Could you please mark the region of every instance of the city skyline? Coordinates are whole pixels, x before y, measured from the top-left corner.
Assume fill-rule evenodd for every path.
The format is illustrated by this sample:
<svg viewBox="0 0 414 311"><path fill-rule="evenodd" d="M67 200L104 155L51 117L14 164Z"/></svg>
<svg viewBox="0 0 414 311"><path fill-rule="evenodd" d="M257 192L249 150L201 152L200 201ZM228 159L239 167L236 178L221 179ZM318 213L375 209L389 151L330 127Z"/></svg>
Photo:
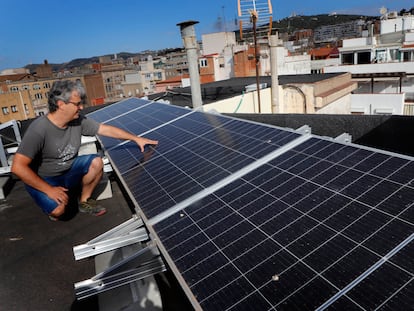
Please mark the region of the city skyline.
<svg viewBox="0 0 414 311"><path fill-rule="evenodd" d="M27 0L20 1L17 6L15 2L0 0L0 70L23 67L29 64L39 64L46 60L50 63L65 63L77 58L86 58L123 52L136 53L147 50L182 47L180 32L177 23L189 20L194 20L199 22L195 27L198 38L205 33L237 29L237 0L211 0L206 3L190 0L169 1L161 0L147 5L135 0L112 1L105 0L98 2L88 0L84 1L74 0L70 2L45 0L34 2ZM356 14L378 16L380 8L384 7L391 11L397 11L413 7L409 0L350 0L345 3L326 2L322 0L307 1L301 0L293 0L286 2L272 0L273 12L273 20L278 20L294 14L301 15L329 14L334 12L338 14Z"/></svg>

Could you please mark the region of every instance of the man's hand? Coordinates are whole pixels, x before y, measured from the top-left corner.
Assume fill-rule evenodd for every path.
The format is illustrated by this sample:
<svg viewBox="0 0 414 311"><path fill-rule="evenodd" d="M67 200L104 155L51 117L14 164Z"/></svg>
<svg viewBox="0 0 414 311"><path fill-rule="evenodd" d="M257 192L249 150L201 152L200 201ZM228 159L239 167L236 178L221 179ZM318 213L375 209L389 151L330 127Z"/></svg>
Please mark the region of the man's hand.
<svg viewBox="0 0 414 311"><path fill-rule="evenodd" d="M135 140L136 143L139 147L142 153L144 152L144 149L146 145L157 145L158 143L158 141L149 139L142 137L136 137Z"/></svg>
<svg viewBox="0 0 414 311"><path fill-rule="evenodd" d="M48 197L49 197L55 201L60 205L61 204L67 205L69 200L69 198L67 192L69 190L63 187L59 186L54 187L52 186L46 193Z"/></svg>
<svg viewBox="0 0 414 311"><path fill-rule="evenodd" d="M61 187L55 187L50 185L33 171L30 166L32 159L20 153L16 153L14 157L12 166L11 171L18 177L26 184L44 193L53 200L58 203L58 205L62 204L67 205L69 200L67 193L68 189Z"/></svg>

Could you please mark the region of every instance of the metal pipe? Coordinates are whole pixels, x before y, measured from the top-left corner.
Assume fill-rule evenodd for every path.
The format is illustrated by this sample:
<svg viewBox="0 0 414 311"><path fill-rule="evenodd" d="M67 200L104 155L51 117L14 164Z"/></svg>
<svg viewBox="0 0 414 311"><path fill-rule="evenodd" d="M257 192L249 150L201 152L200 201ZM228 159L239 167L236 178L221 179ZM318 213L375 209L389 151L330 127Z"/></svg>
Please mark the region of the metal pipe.
<svg viewBox="0 0 414 311"><path fill-rule="evenodd" d="M193 109L202 109L202 99L201 92L200 77L198 67L198 63L197 42L196 38L194 25L198 23L198 21L188 21L177 24L180 28L183 43L187 53L187 59L189 67L190 83L191 89L192 101Z"/></svg>
<svg viewBox="0 0 414 311"><path fill-rule="evenodd" d="M272 106L272 113L280 113L282 108L279 102L279 86L278 73L277 52L277 48L282 45L277 33L269 37L270 55L271 59L270 63L271 67L271 84Z"/></svg>
<svg viewBox="0 0 414 311"><path fill-rule="evenodd" d="M251 13L251 17L253 24L254 43L255 59L256 79L257 94L258 104L258 113L261 113L261 107L260 92L259 71L260 59L260 55L258 50L257 37L257 20L258 18L257 13L254 9Z"/></svg>

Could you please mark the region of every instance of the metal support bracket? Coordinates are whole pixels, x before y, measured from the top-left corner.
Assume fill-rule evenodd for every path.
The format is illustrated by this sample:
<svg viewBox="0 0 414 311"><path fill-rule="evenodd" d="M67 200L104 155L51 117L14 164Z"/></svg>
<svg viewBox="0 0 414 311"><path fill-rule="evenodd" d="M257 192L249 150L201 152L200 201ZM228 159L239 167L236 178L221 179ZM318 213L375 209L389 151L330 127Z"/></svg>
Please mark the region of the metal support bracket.
<svg viewBox="0 0 414 311"><path fill-rule="evenodd" d="M157 248L153 243L128 257L113 265L104 271L96 275L90 279L75 283L75 292L77 299L83 299L112 289L121 286L128 284L162 272L166 271L166 267L161 257Z"/></svg>
<svg viewBox="0 0 414 311"><path fill-rule="evenodd" d="M0 124L0 130L2 130L9 127L12 127L14 134L15 138L13 139L8 138L8 140L12 141L14 145L19 145L21 141L21 137L19 128L16 120L13 120ZM10 168L8 163L6 151L3 144L3 138L6 138L1 135L0 136L0 161L2 170L1 173L8 173L10 172Z"/></svg>
<svg viewBox="0 0 414 311"><path fill-rule="evenodd" d="M304 125L299 128L295 131L303 135L307 134L311 134L311 127L307 125Z"/></svg>
<svg viewBox="0 0 414 311"><path fill-rule="evenodd" d="M145 241L149 239L147 231L143 224L142 220L138 215L133 215L133 218L125 222L84 244L73 247L73 249L75 260L78 260L89 257L120 248L121 247L136 243Z"/></svg>
<svg viewBox="0 0 414 311"><path fill-rule="evenodd" d="M335 141L342 142L340 143L348 144L352 142L352 136L348 133L344 133L340 135L335 138Z"/></svg>

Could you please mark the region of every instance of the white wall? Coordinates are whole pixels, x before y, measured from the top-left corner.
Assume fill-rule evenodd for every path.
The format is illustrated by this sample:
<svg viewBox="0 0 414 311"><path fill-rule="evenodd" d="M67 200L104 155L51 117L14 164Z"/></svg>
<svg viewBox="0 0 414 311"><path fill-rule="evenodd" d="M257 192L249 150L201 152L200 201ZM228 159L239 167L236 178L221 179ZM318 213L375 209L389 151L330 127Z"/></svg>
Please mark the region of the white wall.
<svg viewBox="0 0 414 311"><path fill-rule="evenodd" d="M372 114L386 114L403 115L404 108L405 94L351 94L351 112L357 113Z"/></svg>
<svg viewBox="0 0 414 311"><path fill-rule="evenodd" d="M340 65L340 58L331 58L331 59L313 60L311 60L310 65L312 70L319 70L325 68L323 67L332 66L336 66Z"/></svg>
<svg viewBox="0 0 414 311"><path fill-rule="evenodd" d="M204 111L214 110L220 113L259 113L257 93L255 90L254 92L250 92L227 99L204 105ZM280 86L279 97L279 113L303 113L303 97L298 92L290 93L288 89L284 90ZM351 96L348 95L341 98L319 110L316 113L321 114L349 114L351 109ZM271 88L267 88L260 91L260 98L261 106L260 113L273 113L272 108ZM308 107L308 113L315 113L314 111ZM309 87L308 91L312 93L313 88ZM308 104L312 104L307 97ZM292 98L289 94L295 94ZM311 94L308 95L312 98ZM307 92L305 89L305 95Z"/></svg>
<svg viewBox="0 0 414 311"><path fill-rule="evenodd" d="M366 46L371 45L375 45L376 43L376 38L374 37L362 37L358 38L354 38L348 39L343 40L343 43L342 48L338 49L341 51L343 50L347 50L350 48L360 47L358 48L364 47L369 48Z"/></svg>
<svg viewBox="0 0 414 311"><path fill-rule="evenodd" d="M218 33L202 34L203 54L205 55L216 54L216 53L220 54L224 52L225 47L237 45L236 44L235 32L216 32Z"/></svg>
<svg viewBox="0 0 414 311"><path fill-rule="evenodd" d="M214 110L220 113L259 113L257 92L253 91L227 99L204 105L204 111ZM261 106L260 113L272 113L271 102L271 88L268 88L260 90L260 100Z"/></svg>
<svg viewBox="0 0 414 311"><path fill-rule="evenodd" d="M288 56L288 50L284 47L276 47L277 59L277 69L279 75L304 74L311 74L311 56L306 54L302 55ZM271 61L270 48L262 48L260 52L262 56L260 60L261 62L261 75L271 75ZM265 58L263 57L265 54Z"/></svg>
<svg viewBox="0 0 414 311"><path fill-rule="evenodd" d="M381 34L383 34L397 32L404 30L414 29L414 16L400 16L391 19L381 20Z"/></svg>
<svg viewBox="0 0 414 311"><path fill-rule="evenodd" d="M138 83L142 83L141 74L137 72L138 73L129 74L125 74L125 83L129 84Z"/></svg>
<svg viewBox="0 0 414 311"><path fill-rule="evenodd" d="M396 63L382 63L374 64L352 65L328 66L324 68L324 72L326 73L345 72L349 72L354 74L367 73L382 73L387 72L391 73L398 72L414 73L414 62L401 62Z"/></svg>
<svg viewBox="0 0 414 311"><path fill-rule="evenodd" d="M350 114L351 110L351 94L349 94L339 99L320 109L316 111L316 114Z"/></svg>

